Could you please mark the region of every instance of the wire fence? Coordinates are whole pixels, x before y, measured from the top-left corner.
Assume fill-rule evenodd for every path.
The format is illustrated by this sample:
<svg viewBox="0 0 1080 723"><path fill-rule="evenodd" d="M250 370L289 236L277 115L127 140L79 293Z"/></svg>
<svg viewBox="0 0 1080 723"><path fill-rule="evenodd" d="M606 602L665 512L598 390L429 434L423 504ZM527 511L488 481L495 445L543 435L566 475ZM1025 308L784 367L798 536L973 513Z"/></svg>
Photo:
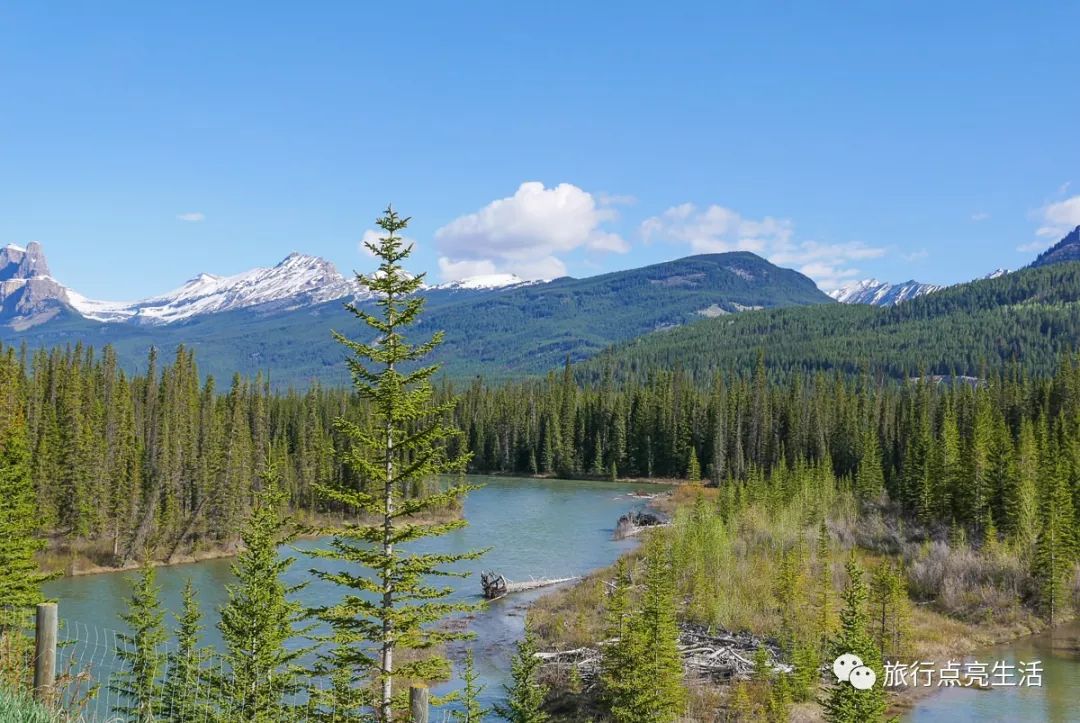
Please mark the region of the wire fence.
<svg viewBox="0 0 1080 723"><path fill-rule="evenodd" d="M247 700L259 697L252 691L237 691L228 666L215 651L197 650L186 660L180 660L177 645L172 641L156 646L152 658L158 661L156 673L145 675L141 696L134 692L132 664L136 651L129 632L62 617L57 634L55 683L48 695L37 694L49 712L46 719L58 723L124 723L129 722L225 723L252 719ZM32 691L35 659L33 615L25 612L8 616L7 621L19 619L18 625L5 624L4 612L0 610L0 690ZM354 713L338 713L325 704L333 687L330 679L312 675L300 681L301 689L285 698L289 721L317 721L330 723L369 720ZM449 710L431 711L431 723L447 722L453 717ZM182 679L174 675L184 662L189 673Z"/></svg>

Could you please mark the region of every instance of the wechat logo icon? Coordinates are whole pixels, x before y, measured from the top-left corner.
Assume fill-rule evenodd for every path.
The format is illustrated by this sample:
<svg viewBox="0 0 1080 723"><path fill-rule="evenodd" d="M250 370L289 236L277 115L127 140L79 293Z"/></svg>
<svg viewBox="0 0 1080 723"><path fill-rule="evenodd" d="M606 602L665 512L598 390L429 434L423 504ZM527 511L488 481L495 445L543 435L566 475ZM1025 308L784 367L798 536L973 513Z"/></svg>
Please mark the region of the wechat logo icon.
<svg viewBox="0 0 1080 723"><path fill-rule="evenodd" d="M838 657L833 664L833 671L839 682L848 682L855 688L859 690L870 690L876 682L876 674L874 670L864 664L860 657L851 653L846 653Z"/></svg>

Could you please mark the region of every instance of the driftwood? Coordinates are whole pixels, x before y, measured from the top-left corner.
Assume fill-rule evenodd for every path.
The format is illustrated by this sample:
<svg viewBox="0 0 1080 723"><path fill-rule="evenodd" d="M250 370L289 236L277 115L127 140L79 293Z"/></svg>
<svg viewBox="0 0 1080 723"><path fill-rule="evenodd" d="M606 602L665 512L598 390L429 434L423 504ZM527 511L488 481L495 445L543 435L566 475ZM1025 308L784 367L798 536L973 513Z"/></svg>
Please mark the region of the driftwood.
<svg viewBox="0 0 1080 723"><path fill-rule="evenodd" d="M793 667L779 661L779 649L775 644L747 633L712 632L703 627L685 624L680 627L678 646L686 672L699 678L706 678L717 682L747 678L753 673L753 658L759 648L764 648L768 654L770 667L779 672L790 672ZM584 684L592 686L598 679L600 674L603 648L617 642L618 638L598 642L596 647L583 647L562 651L539 652L535 655L547 666L575 668Z"/></svg>
<svg viewBox="0 0 1080 723"><path fill-rule="evenodd" d="M664 522L658 515L646 512L632 511L621 516L618 521L616 526L614 535L615 539L622 539L636 535L648 528L665 526Z"/></svg>
<svg viewBox="0 0 1080 723"><path fill-rule="evenodd" d="M581 580L580 576L573 576L558 578L534 578L527 581L514 582L509 580L503 575L490 571L482 571L480 577L484 597L490 600L500 599L508 594L526 591L563 583Z"/></svg>

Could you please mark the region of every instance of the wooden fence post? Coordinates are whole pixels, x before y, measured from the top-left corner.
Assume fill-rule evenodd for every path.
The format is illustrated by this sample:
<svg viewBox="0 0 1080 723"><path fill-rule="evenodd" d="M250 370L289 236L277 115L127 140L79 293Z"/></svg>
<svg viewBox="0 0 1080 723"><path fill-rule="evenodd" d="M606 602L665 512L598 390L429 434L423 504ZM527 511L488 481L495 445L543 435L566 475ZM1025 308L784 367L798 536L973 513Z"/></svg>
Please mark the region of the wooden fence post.
<svg viewBox="0 0 1080 723"><path fill-rule="evenodd" d="M58 611L56 603L42 603L37 605L36 616L35 642L34 693L37 700L47 704L51 703L56 671L56 657L58 626Z"/></svg>
<svg viewBox="0 0 1080 723"><path fill-rule="evenodd" d="M429 723L429 689L426 685L412 684L410 688L409 701L410 699L410 723Z"/></svg>

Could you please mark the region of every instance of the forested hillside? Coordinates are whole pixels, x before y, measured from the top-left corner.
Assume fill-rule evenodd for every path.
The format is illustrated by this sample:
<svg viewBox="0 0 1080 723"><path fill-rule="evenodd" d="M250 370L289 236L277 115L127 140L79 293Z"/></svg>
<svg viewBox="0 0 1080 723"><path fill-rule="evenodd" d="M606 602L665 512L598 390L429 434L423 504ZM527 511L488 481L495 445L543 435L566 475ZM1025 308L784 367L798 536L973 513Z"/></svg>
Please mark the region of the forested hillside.
<svg viewBox="0 0 1080 723"><path fill-rule="evenodd" d="M764 350L770 372L785 373L796 371L835 370L856 374L868 367L898 378L924 373L979 376L986 368L998 368L1015 360L1028 372L1051 373L1061 353L1075 348L1080 330L1080 264L1068 263L1021 271L953 287L887 308L844 305L758 311L733 317L703 320L681 328L640 337L601 354L584 367L589 379L596 380L609 370L620 376L643 374L652 369L683 369L699 380L707 380L715 371L751 368L759 351Z"/></svg>

